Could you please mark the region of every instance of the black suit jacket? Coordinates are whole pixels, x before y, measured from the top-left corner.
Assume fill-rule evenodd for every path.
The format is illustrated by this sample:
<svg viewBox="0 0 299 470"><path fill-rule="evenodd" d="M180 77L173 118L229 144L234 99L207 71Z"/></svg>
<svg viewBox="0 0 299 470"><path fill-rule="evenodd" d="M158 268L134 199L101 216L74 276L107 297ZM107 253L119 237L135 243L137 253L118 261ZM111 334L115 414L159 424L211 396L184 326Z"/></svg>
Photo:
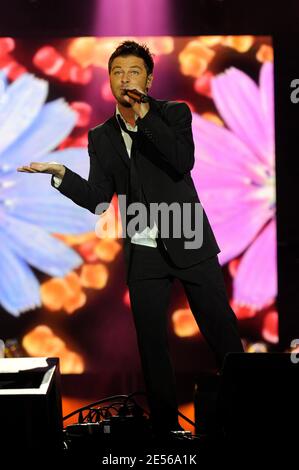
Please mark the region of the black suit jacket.
<svg viewBox="0 0 299 470"><path fill-rule="evenodd" d="M136 120L139 132L136 154L136 162L145 197L148 203L160 203L165 202L169 204L176 202L181 205L190 201L192 208L192 219L194 223L194 211L195 203L200 203L190 172L194 164L194 145L191 125L192 115L187 104L173 101L159 100L149 97L150 109L144 118ZM67 167L65 174L58 190L77 204L95 213L96 207L100 202L110 202L114 194L121 195L128 195L130 159L127 152L115 114L110 119L88 131L88 150L90 158L90 169L88 181ZM203 242L201 247L196 249L186 249L184 243L191 240L185 237L182 229L181 237L177 238L171 235L167 238L163 238L164 244L173 263L179 267L184 268L195 264L220 252L219 248L204 210L203 212ZM124 251L126 267L127 281L130 262L131 246L130 237L124 236ZM125 226L123 211L121 212L123 231ZM161 220L157 220L158 231L161 227ZM53 176L50 183L54 186Z"/></svg>

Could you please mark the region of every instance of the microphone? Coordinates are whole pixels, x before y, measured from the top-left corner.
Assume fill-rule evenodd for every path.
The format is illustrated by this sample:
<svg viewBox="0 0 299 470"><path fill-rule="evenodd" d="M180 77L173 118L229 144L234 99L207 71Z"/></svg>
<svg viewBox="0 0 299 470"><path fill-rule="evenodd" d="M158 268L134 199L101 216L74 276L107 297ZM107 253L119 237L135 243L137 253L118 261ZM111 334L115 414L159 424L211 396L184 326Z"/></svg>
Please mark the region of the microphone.
<svg viewBox="0 0 299 470"><path fill-rule="evenodd" d="M149 101L149 97L145 94L135 89L130 90L126 89L124 90L124 94L126 94L131 98L140 103L140 102L145 103Z"/></svg>

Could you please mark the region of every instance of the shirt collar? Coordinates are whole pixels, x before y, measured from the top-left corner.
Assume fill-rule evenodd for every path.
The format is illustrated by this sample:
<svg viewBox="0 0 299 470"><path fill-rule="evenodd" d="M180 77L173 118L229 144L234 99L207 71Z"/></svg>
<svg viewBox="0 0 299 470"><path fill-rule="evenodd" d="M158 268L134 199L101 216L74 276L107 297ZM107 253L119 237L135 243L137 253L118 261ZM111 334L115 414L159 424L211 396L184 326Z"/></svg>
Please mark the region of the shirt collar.
<svg viewBox="0 0 299 470"><path fill-rule="evenodd" d="M115 110L116 115L118 115L122 118L126 125L130 123L127 123L123 116L121 114L118 107L118 104L116 104L116 112ZM135 124L138 117L139 117L138 114L134 113L135 122Z"/></svg>

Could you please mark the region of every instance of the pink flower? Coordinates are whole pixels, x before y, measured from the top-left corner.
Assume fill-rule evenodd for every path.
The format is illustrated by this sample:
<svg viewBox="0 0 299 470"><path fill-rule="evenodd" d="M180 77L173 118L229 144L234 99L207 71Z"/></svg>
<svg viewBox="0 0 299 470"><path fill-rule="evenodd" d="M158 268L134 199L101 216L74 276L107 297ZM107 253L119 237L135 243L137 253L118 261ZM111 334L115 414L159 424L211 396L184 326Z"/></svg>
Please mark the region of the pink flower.
<svg viewBox="0 0 299 470"><path fill-rule="evenodd" d="M215 77L211 81L212 99L226 127L208 121L197 114L193 113L193 131L197 156L192 175L221 249L219 260L223 264L242 255L233 282L233 301L241 305L247 305L257 310L274 301L277 291L276 251L275 188L274 98L273 92L273 63L265 62L260 69L259 86L243 72L233 67Z"/></svg>

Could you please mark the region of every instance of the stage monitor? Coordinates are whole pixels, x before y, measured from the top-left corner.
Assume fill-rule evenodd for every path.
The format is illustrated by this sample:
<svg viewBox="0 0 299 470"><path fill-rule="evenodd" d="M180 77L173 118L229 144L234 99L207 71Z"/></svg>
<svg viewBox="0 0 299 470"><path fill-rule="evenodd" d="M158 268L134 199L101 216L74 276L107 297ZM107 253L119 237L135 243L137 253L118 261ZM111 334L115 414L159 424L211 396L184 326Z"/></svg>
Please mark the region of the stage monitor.
<svg viewBox="0 0 299 470"><path fill-rule="evenodd" d="M283 441L291 444L294 436L293 432L299 421L299 411L297 393L297 388L299 373L299 364L293 361L290 353L231 353L226 356L222 372L221 394L225 433L231 438L248 442L262 443L266 442L279 443Z"/></svg>
<svg viewBox="0 0 299 470"><path fill-rule="evenodd" d="M0 358L0 402L1 444L2 452L6 449L9 453L12 449L24 449L28 452L35 450L51 450L51 452L59 451L62 447L62 409L60 387L59 358Z"/></svg>

